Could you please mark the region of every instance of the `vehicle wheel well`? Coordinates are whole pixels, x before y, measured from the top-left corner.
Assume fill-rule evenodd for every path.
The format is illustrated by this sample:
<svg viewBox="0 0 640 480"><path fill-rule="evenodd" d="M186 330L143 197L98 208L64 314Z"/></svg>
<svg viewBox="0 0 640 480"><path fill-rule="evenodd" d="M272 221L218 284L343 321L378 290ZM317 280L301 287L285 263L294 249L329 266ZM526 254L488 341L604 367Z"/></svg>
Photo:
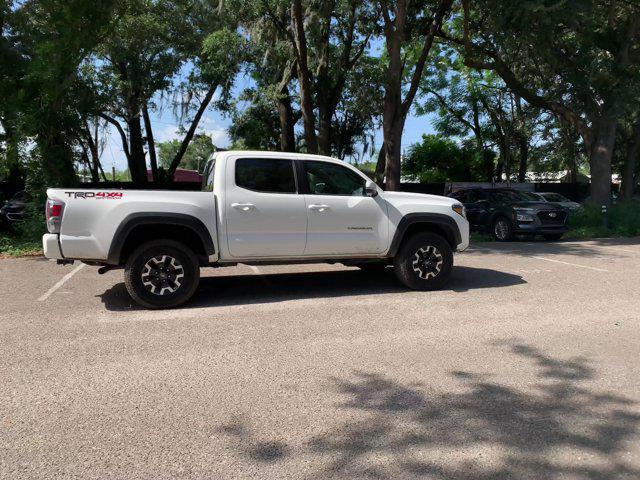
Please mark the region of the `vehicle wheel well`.
<svg viewBox="0 0 640 480"><path fill-rule="evenodd" d="M153 240L164 239L173 240L186 245L191 249L198 259L201 265L208 263L208 257L205 246L199 234L193 229L183 225L165 224L143 224L134 227L128 234L123 244L120 254L119 263L123 264L134 250L143 243Z"/></svg>
<svg viewBox="0 0 640 480"><path fill-rule="evenodd" d="M504 219L511 223L513 221L512 220L507 214L503 213L498 213L491 218L491 221L489 227L492 228L496 221L500 219Z"/></svg>
<svg viewBox="0 0 640 480"><path fill-rule="evenodd" d="M418 222L410 225L404 233L401 244L403 244L410 238L416 234L428 232L437 234L445 238L453 250L457 249L457 244L455 236L451 229L444 225L431 222Z"/></svg>

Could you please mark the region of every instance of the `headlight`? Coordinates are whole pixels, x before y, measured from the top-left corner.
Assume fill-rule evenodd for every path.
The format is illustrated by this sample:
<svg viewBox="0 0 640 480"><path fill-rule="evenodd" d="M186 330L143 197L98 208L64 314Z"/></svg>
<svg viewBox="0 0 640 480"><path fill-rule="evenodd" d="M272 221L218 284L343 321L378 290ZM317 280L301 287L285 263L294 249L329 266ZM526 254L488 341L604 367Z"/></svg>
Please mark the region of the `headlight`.
<svg viewBox="0 0 640 480"><path fill-rule="evenodd" d="M466 218L466 212L465 207L461 204L454 204L453 206L452 204L452 209L457 213L462 216Z"/></svg>

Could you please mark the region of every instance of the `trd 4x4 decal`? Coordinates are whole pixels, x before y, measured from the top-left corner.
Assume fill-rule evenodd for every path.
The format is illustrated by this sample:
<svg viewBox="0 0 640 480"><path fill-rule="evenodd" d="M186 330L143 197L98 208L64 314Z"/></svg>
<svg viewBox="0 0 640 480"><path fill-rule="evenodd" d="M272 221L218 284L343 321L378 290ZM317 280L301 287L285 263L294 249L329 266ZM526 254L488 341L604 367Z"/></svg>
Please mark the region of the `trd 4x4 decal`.
<svg viewBox="0 0 640 480"><path fill-rule="evenodd" d="M123 199L123 192L70 192L66 192L69 198L80 198L87 199L91 198L100 199Z"/></svg>

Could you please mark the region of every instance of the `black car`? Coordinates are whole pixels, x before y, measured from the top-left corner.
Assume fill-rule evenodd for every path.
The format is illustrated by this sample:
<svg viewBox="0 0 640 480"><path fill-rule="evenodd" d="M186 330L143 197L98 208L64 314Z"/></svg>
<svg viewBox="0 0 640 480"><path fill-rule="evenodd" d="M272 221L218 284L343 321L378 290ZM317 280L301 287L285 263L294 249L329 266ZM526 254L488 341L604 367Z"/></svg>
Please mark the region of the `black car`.
<svg viewBox="0 0 640 480"><path fill-rule="evenodd" d="M558 204L538 201L535 196L526 192L505 188L488 189L478 188L470 188L456 191L448 195L464 204L471 228L478 231L490 232L497 241L509 241L516 235L540 235L549 240L559 240L568 229L567 224L568 212Z"/></svg>
<svg viewBox="0 0 640 480"><path fill-rule="evenodd" d="M0 209L0 223L4 223L5 225L9 225L21 220L24 219L28 199L25 191L19 191L9 200L5 202L3 206Z"/></svg>

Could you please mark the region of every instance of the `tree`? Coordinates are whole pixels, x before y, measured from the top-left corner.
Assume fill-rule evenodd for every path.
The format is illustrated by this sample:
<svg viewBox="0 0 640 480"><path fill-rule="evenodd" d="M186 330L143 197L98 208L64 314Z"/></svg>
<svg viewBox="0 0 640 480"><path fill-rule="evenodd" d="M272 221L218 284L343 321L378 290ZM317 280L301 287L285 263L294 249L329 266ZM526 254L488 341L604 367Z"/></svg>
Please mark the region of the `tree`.
<svg viewBox="0 0 640 480"><path fill-rule="evenodd" d="M103 38L112 32L120 1L98 0L90 3L83 0L31 0L22 2L5 2L0 9L0 30L2 34L0 48L0 121L8 145L7 152L9 162L16 162L24 145L29 145L29 158L28 180L35 199L44 193L44 186L69 185L77 181L73 164L79 157L76 147L83 128L82 117L86 114L85 89L78 71Z"/></svg>
<svg viewBox="0 0 640 480"><path fill-rule="evenodd" d="M195 134L192 140L189 144L183 156L181 166L186 169L195 170L202 173L206 162L217 149L209 135L203 134ZM167 170L169 169L174 159L182 144L182 141L175 139L157 144L159 162L160 166Z"/></svg>
<svg viewBox="0 0 640 480"><path fill-rule="evenodd" d="M589 154L591 175L591 197L597 204L610 205L611 163L620 116L630 107L627 100L640 81L640 5L633 2L600 2L589 0L555 3L550 6L547 1L514 2L506 0L463 0L463 15L453 24L451 33L443 32L442 36L459 47L467 65L474 68L495 70L514 93L536 108L546 109L559 117L579 133Z"/></svg>
<svg viewBox="0 0 640 480"><path fill-rule="evenodd" d="M452 140L438 135L422 135L422 142L414 144L409 148L407 158L403 166L404 174L411 179L423 182L468 181L477 181L482 179L482 158L478 153L473 144L466 144L461 147Z"/></svg>
<svg viewBox="0 0 640 480"><path fill-rule="evenodd" d="M361 0L333 0L318 3L293 0L290 5L280 0L266 0L258 3L253 22L260 22L265 15L271 21L271 25L278 33L278 37L286 40L292 56L295 60L295 77L298 87L300 109L304 130L305 147L308 152L330 155L334 152L333 129L336 110L342 99L345 87L365 52L371 37L377 29L378 15L375 4Z"/></svg>
<svg viewBox="0 0 640 480"><path fill-rule="evenodd" d="M386 187L391 190L397 190L400 185L401 139L406 119L417 92L434 39L451 7L453 0L440 0L436 2L424 2L412 3L407 0L400 0L390 3L386 0L381 0L381 4L387 61L384 89L383 115L384 157L386 180Z"/></svg>
<svg viewBox="0 0 640 480"><path fill-rule="evenodd" d="M227 89L238 71L239 57L242 53L239 34L224 26L224 17L217 5L186 0L127 0L125 8L118 22L116 32L103 42L97 56L97 83L102 86L100 94L105 106L99 115L115 127L121 139L133 181L144 183L147 178L145 143L150 155L152 170L155 170L155 147L149 112L156 107L155 96L161 92L166 95L174 94L181 122L186 122L185 136L167 172L170 178L182 159L204 113L218 88ZM118 117L124 121L126 131L120 124ZM186 76L182 73L185 67L190 70Z"/></svg>

